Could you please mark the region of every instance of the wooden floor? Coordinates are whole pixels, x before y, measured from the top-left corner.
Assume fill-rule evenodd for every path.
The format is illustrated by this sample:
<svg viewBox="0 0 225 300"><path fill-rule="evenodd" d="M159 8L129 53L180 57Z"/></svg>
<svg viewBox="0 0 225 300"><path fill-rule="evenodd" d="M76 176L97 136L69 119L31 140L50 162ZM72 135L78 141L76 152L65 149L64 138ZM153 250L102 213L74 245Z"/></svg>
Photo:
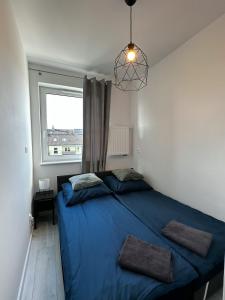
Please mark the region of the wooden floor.
<svg viewBox="0 0 225 300"><path fill-rule="evenodd" d="M58 229L57 225L53 226L48 216L43 216L36 230L34 230L33 235L27 269L22 294L22 300L65 300L64 291L60 255L59 240ZM216 293L206 299L207 300L222 300L222 289L219 289ZM202 300L202 297L196 296L196 300Z"/></svg>
<svg viewBox="0 0 225 300"><path fill-rule="evenodd" d="M33 231L33 235L27 269L22 295L22 300L64 300L64 290L62 274L59 241L58 229L57 225L52 225L51 221L48 217L44 216L39 224L37 229Z"/></svg>

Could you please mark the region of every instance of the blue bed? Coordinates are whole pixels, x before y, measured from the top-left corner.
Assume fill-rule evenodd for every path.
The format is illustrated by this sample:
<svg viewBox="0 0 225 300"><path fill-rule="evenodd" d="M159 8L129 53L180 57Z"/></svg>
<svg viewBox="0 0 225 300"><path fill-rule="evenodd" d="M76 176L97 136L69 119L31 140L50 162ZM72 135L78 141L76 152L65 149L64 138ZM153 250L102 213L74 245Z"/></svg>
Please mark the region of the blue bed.
<svg viewBox="0 0 225 300"><path fill-rule="evenodd" d="M199 286L206 282L223 269L224 264L225 244L225 223L183 204L164 195L154 190L147 190L145 191L140 191L121 194L116 194L117 199L155 233L159 236L178 253L190 263L198 273L199 277L196 283ZM209 232L213 234L213 242L206 258L203 258L189 250L167 239L161 235L161 230L167 223L173 219L198 229Z"/></svg>
<svg viewBox="0 0 225 300"><path fill-rule="evenodd" d="M170 247L168 243L152 231L111 195L104 196L69 207L65 206L62 192L59 192L56 199L57 205L61 252L66 300L127 300L164 299L168 293L173 292L191 284L199 275L190 264ZM163 283L148 277L124 270L119 267L117 260L120 249L125 239L128 234L132 234L153 244L161 246L171 250L173 255L174 272L175 282L168 284ZM138 197L143 198L133 194L133 198ZM125 203L125 199L120 199ZM126 195L130 198L132 195Z"/></svg>

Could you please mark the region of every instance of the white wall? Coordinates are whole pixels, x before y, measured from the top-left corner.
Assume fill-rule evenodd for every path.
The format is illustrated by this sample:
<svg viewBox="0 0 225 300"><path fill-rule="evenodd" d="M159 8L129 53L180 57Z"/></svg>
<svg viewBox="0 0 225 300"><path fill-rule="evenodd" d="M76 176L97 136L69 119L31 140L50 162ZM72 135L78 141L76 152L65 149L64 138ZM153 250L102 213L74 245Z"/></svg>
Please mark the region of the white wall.
<svg viewBox="0 0 225 300"><path fill-rule="evenodd" d="M225 96L225 14L223 16L202 31L150 70L149 86L139 92L137 98L133 100L134 121L136 125L134 146L136 167L143 172L155 188L161 192L201 210L220 219L225 219Z"/></svg>
<svg viewBox="0 0 225 300"><path fill-rule="evenodd" d="M31 142L30 119L30 111L28 89L28 83L27 64L22 45L17 30L14 17L8 0L1 0L0 3L0 125L0 138L1 142L0 153L0 238L0 299L9 300L16 300L17 294L30 234L29 220L29 216L32 194L32 155ZM25 145L28 149L28 153L25 153Z"/></svg>
<svg viewBox="0 0 225 300"><path fill-rule="evenodd" d="M32 127L33 151L34 175L34 186L35 190L38 190L38 178L50 178L52 187L56 190L56 179L57 175L74 174L81 172L81 163L53 164L41 165L41 139L40 132L41 134L40 121L40 104L38 90L38 83L43 82L49 84L69 86L81 88L83 87L83 83L82 79L71 77L55 75L42 72L42 76L38 74L40 73L31 69L39 69L66 75L75 75L82 76L82 74L55 68L35 65L36 64L30 64L30 69L29 75L30 81L31 105ZM124 93L114 87L112 89L110 125L114 126L118 125L127 126L131 126L131 111L130 98L128 93ZM132 155L125 157L108 157L107 162L107 169L112 169L122 167L132 167L133 162Z"/></svg>

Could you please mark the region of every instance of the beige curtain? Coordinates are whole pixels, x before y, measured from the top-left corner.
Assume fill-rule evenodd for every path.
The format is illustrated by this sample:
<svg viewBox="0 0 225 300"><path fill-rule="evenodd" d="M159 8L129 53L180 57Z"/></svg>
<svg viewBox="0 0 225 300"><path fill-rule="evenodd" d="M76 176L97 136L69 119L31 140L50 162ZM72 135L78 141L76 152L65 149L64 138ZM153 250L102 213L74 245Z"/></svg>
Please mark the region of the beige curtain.
<svg viewBox="0 0 225 300"><path fill-rule="evenodd" d="M84 101L83 118L83 145L82 168L83 173L91 172L104 171L106 166L106 161L108 141L109 127L110 110L111 96L111 88L112 84L111 81L104 81L106 80L97 81L96 78L88 79L85 76L83 86L83 97Z"/></svg>

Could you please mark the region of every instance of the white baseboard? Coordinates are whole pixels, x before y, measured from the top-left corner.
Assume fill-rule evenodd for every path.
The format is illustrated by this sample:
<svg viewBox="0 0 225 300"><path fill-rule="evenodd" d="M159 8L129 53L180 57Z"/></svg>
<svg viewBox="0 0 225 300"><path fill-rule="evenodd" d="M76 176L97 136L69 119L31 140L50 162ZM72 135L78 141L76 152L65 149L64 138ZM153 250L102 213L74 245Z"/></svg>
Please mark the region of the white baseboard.
<svg viewBox="0 0 225 300"><path fill-rule="evenodd" d="M32 236L32 232L34 231L31 231L30 237L27 250L25 259L23 269L21 278L18 292L17 296L17 300L21 300L23 288L25 276L27 268L28 260L31 246Z"/></svg>

